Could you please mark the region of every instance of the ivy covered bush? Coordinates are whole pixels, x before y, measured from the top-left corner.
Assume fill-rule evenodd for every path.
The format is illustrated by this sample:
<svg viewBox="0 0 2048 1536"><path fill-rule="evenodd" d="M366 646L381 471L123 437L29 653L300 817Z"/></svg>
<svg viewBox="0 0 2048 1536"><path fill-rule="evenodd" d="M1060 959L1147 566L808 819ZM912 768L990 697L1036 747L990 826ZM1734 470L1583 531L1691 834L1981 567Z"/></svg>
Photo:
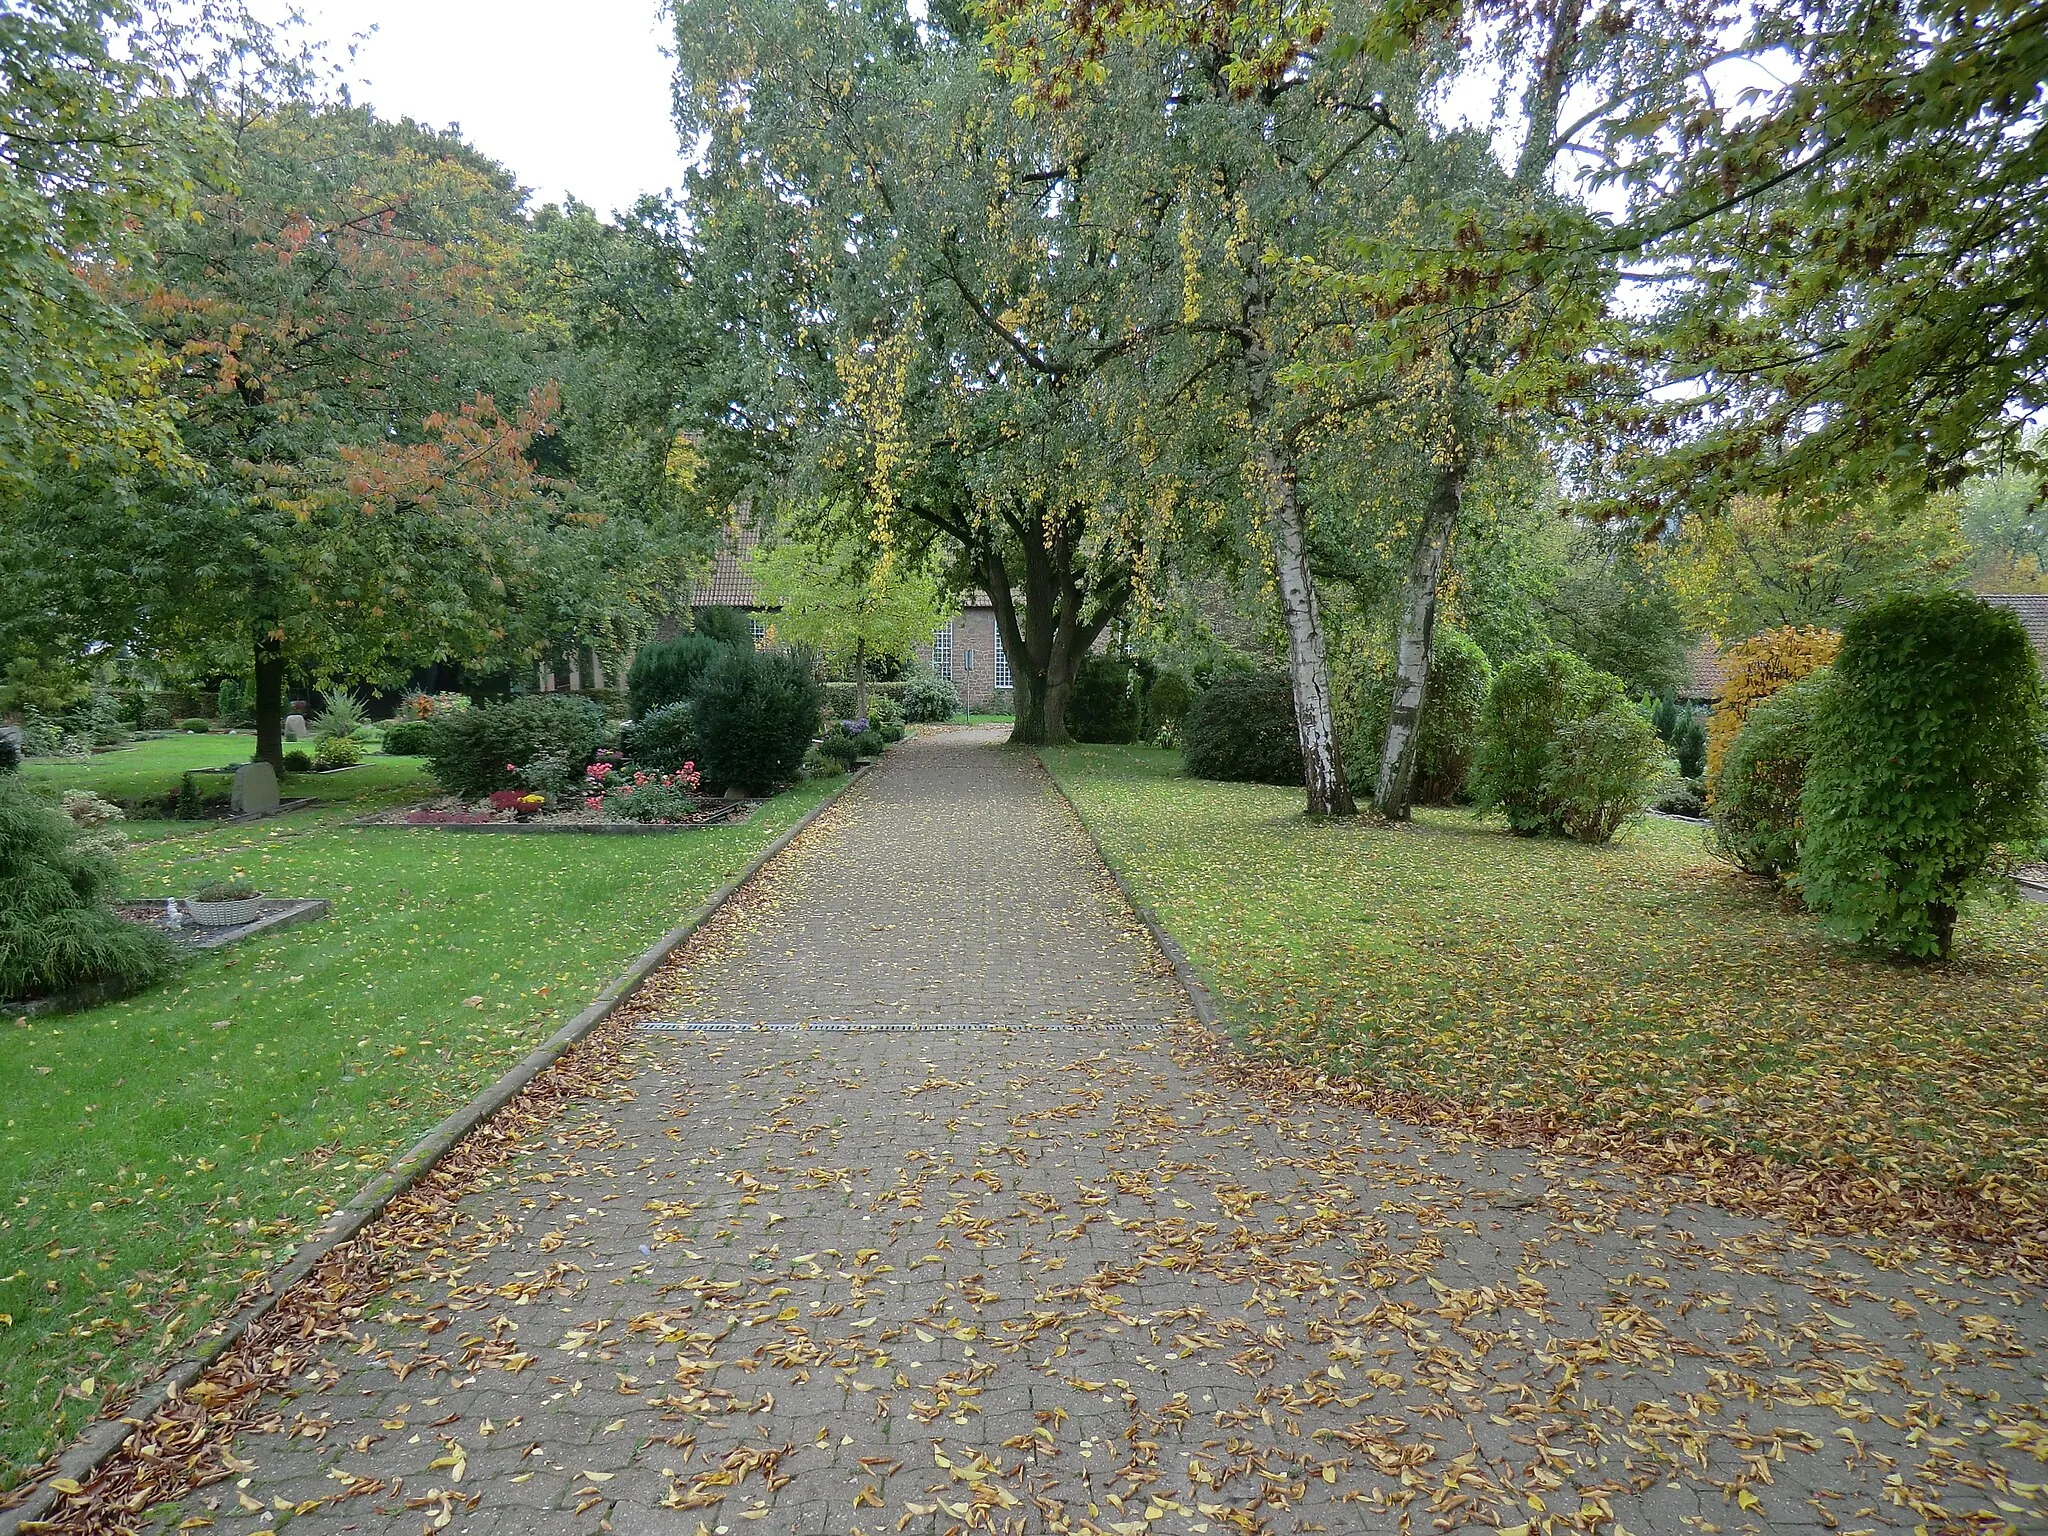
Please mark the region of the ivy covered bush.
<svg viewBox="0 0 2048 1536"><path fill-rule="evenodd" d="M1182 750L1185 770L1192 778L1297 785L1303 781L1303 766L1291 689L1286 677L1269 672L1221 676L1197 697L1185 720Z"/></svg>
<svg viewBox="0 0 2048 1536"><path fill-rule="evenodd" d="M1723 760L1717 793L1711 809L1713 846L1746 872L1782 879L1797 870L1804 827L1801 815L1801 798L1812 752L1814 716L1833 673L1822 668L1776 692L1754 707Z"/></svg>
<svg viewBox="0 0 2048 1536"><path fill-rule="evenodd" d="M119 918L108 906L117 884L114 866L107 857L80 847L81 828L62 812L42 802L19 775L0 776L0 999L19 1000L99 986L129 991L158 981L173 968L176 952L162 935Z"/></svg>
<svg viewBox="0 0 2048 1536"><path fill-rule="evenodd" d="M1802 895L1833 933L1904 957L1947 958L1961 901L1999 867L2007 847L2042 835L2044 820L2041 677L2027 634L2016 615L1961 592L1897 594L1864 610L1846 623L1832 682L1820 698L1813 725L1813 750L1800 802L1805 828L1799 864Z"/></svg>
<svg viewBox="0 0 2048 1536"><path fill-rule="evenodd" d="M960 712L961 704L959 694L951 681L930 670L920 670L911 676L905 688L902 702L905 720L917 723L937 723L947 721Z"/></svg>
<svg viewBox="0 0 2048 1536"><path fill-rule="evenodd" d="M808 653L765 653L725 646L697 688L693 701L700 753L698 764L706 786L719 791L737 787L752 793L766 793L796 777L817 729L823 697Z"/></svg>
<svg viewBox="0 0 2048 1536"><path fill-rule="evenodd" d="M462 711L437 722L428 745L429 769L436 781L451 793L475 800L497 790L521 785L519 770L542 756L560 760L569 779L578 778L606 741L608 725L601 707L578 696L557 693L530 695Z"/></svg>
<svg viewBox="0 0 2048 1536"><path fill-rule="evenodd" d="M1662 745L1648 719L1629 702L1623 680L1591 667L1571 652L1555 650L1518 657L1495 676L1482 714L1471 787L1481 806L1502 813L1515 833L1564 835L1588 842L1606 842L1628 818L1648 808L1666 771Z"/></svg>
<svg viewBox="0 0 2048 1536"><path fill-rule="evenodd" d="M665 706L688 701L714 661L730 647L706 634L692 631L644 645L637 653L628 672L627 685L634 719L638 720Z"/></svg>
<svg viewBox="0 0 2048 1536"><path fill-rule="evenodd" d="M1070 736L1078 742L1126 744L1138 740L1144 724L1144 693L1138 671L1127 658L1090 653L1083 658L1068 699L1066 721Z"/></svg>

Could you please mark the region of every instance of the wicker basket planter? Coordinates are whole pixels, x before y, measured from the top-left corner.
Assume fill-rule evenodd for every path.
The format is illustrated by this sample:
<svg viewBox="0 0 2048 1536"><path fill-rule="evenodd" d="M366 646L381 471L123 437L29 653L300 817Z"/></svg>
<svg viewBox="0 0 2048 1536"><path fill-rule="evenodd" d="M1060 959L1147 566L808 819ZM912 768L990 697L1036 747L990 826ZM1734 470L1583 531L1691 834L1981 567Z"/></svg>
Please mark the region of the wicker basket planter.
<svg viewBox="0 0 2048 1536"><path fill-rule="evenodd" d="M230 927L254 921L264 914L265 899L259 894L251 897L226 901L203 901L188 897L184 904L194 921L202 927Z"/></svg>

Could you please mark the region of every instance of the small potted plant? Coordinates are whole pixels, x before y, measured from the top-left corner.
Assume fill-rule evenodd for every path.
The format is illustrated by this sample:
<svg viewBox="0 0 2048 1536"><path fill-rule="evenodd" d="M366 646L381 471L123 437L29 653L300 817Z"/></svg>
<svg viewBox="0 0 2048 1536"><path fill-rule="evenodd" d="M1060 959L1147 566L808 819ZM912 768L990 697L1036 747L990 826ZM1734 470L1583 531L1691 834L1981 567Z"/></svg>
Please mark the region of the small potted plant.
<svg viewBox="0 0 2048 1536"><path fill-rule="evenodd" d="M204 927L227 927L253 921L262 914L262 892L244 878L207 884L186 900L186 906L195 922Z"/></svg>

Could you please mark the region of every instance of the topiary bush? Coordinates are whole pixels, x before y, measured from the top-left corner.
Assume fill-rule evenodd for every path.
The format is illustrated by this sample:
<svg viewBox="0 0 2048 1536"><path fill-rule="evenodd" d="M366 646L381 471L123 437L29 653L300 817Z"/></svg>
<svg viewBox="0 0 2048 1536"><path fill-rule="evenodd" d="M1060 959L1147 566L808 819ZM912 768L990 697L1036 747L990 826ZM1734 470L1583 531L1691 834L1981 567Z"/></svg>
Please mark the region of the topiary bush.
<svg viewBox="0 0 2048 1536"><path fill-rule="evenodd" d="M319 768L330 769L349 767L359 764L364 753L361 738L353 735L330 735L317 738L314 760Z"/></svg>
<svg viewBox="0 0 2048 1536"><path fill-rule="evenodd" d="M520 784L518 770L542 755L559 758L572 779L579 777L606 740L607 722L599 706L577 696L559 693L526 695L506 702L471 708L436 722L427 753L431 775L449 792L473 799Z"/></svg>
<svg viewBox="0 0 2048 1536"><path fill-rule="evenodd" d="M1592 668L1571 652L1556 650L1517 657L1496 675L1487 696L1472 773L1472 788L1481 806L1501 813L1517 835L1556 834L1591 842L1606 842L1623 822L1648 807L1665 772L1661 744L1646 717L1628 701L1623 680Z"/></svg>
<svg viewBox="0 0 2048 1536"><path fill-rule="evenodd" d="M1904 593L1876 602L1846 623L1832 681L1818 701L1812 729L1813 749L1800 802L1805 828L1798 873L1804 900L1837 935L1904 956L1945 959L1951 951L1958 906L2004 862L2007 847L2043 835L2044 813L2041 676L2027 633L2015 615L1962 592Z"/></svg>
<svg viewBox="0 0 2048 1536"><path fill-rule="evenodd" d="M1066 723L1070 737L1079 742L1120 744L1138 741L1144 725L1144 697L1138 674L1129 659L1091 653L1083 658L1067 700Z"/></svg>
<svg viewBox="0 0 2048 1536"><path fill-rule="evenodd" d="M1187 715L1194 701L1194 691L1186 678L1176 671L1161 671L1152 681L1145 694L1144 703L1145 721L1144 732L1146 739L1160 745L1177 744Z"/></svg>
<svg viewBox="0 0 2048 1536"><path fill-rule="evenodd" d="M687 702L677 702L660 707L639 718L622 732L621 749L634 768L665 773L672 772L687 762L695 762L699 754L698 736L692 706Z"/></svg>
<svg viewBox="0 0 2048 1536"><path fill-rule="evenodd" d="M1705 774L1710 801L1715 793L1723 758L1737 737L1750 710L1779 689L1834 661L1842 636L1832 630L1787 626L1763 632L1730 648L1722 657L1725 681L1706 724Z"/></svg>
<svg viewBox="0 0 2048 1536"><path fill-rule="evenodd" d="M688 700L713 662L728 648L708 635L692 631L643 646L635 656L626 681L634 718L640 718L662 707Z"/></svg>
<svg viewBox="0 0 2048 1536"><path fill-rule="evenodd" d="M186 719L180 722L179 729L185 732L197 734L209 732L212 728L212 721L195 717Z"/></svg>
<svg viewBox="0 0 2048 1536"><path fill-rule="evenodd" d="M1750 873L1781 880L1797 870L1804 830L1800 802L1812 752L1814 716L1833 673L1825 666L1764 699L1751 710L1741 730L1723 758L1718 788L1711 810L1713 848Z"/></svg>
<svg viewBox="0 0 2048 1536"><path fill-rule="evenodd" d="M1301 784L1304 774L1291 688L1286 677L1266 672L1221 676L1196 698L1185 720L1182 749L1185 771L1192 777L1228 781Z"/></svg>
<svg viewBox="0 0 2048 1536"><path fill-rule="evenodd" d="M959 694L951 681L932 671L922 671L910 677L905 688L902 703L906 722L937 723L947 721L960 712L961 704Z"/></svg>
<svg viewBox="0 0 2048 1536"><path fill-rule="evenodd" d="M80 830L61 812L40 801L18 775L0 776L0 999L17 1000L59 994L87 987L133 990L161 979L175 967L175 952L164 936L118 917L107 905L115 890L116 874L110 859L79 849Z"/></svg>
<svg viewBox="0 0 2048 1536"><path fill-rule="evenodd" d="M751 793L766 793L795 776L813 739L822 706L822 690L813 675L811 658L805 652L766 653L726 646L700 683L693 702L700 748L699 767L706 785L722 791L737 786Z"/></svg>
<svg viewBox="0 0 2048 1536"><path fill-rule="evenodd" d="M383 727L382 750L387 755L420 757L429 756L440 721L432 717L395 718Z"/></svg>

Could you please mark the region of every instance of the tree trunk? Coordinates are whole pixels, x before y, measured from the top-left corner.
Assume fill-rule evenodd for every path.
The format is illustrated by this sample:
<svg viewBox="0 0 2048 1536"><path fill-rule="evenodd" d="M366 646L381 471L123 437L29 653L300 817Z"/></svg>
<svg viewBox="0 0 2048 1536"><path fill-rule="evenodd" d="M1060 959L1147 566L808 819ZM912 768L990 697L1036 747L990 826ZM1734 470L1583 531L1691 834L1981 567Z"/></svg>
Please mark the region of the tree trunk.
<svg viewBox="0 0 2048 1536"><path fill-rule="evenodd" d="M868 719L868 679L865 656L865 639L857 639L853 666L855 691L854 702L854 718L858 720Z"/></svg>
<svg viewBox="0 0 2048 1536"><path fill-rule="evenodd" d="M1066 531L1047 539L1025 538L1024 613L1017 613L1006 563L997 549L984 550L982 565L995 613L997 637L1010 661L1016 720L1009 741L1016 745L1065 745L1072 741L1067 724L1067 707L1078 671L1095 639L1123 604L1122 588L1097 593L1098 612L1087 617L1081 580L1074 568L1077 541Z"/></svg>
<svg viewBox="0 0 2048 1536"><path fill-rule="evenodd" d="M279 773L283 772L283 733L285 669L282 645L268 622L258 627L254 645L254 709L257 735L254 759L267 762Z"/></svg>
<svg viewBox="0 0 2048 1536"><path fill-rule="evenodd" d="M1427 702L1428 679L1432 661L1439 584L1446 565L1460 510L1464 474L1462 459L1438 471L1426 520L1412 551L1404 583L1393 692L1375 796L1378 813L1391 820L1407 820L1410 813L1419 737Z"/></svg>
<svg viewBox="0 0 2048 1536"><path fill-rule="evenodd" d="M1307 813L1312 816L1351 815L1357 813L1334 734L1334 714L1318 605L1307 558L1305 533L1294 466L1269 448L1261 453L1262 467L1268 479L1269 519L1288 647L1289 670L1303 760Z"/></svg>

